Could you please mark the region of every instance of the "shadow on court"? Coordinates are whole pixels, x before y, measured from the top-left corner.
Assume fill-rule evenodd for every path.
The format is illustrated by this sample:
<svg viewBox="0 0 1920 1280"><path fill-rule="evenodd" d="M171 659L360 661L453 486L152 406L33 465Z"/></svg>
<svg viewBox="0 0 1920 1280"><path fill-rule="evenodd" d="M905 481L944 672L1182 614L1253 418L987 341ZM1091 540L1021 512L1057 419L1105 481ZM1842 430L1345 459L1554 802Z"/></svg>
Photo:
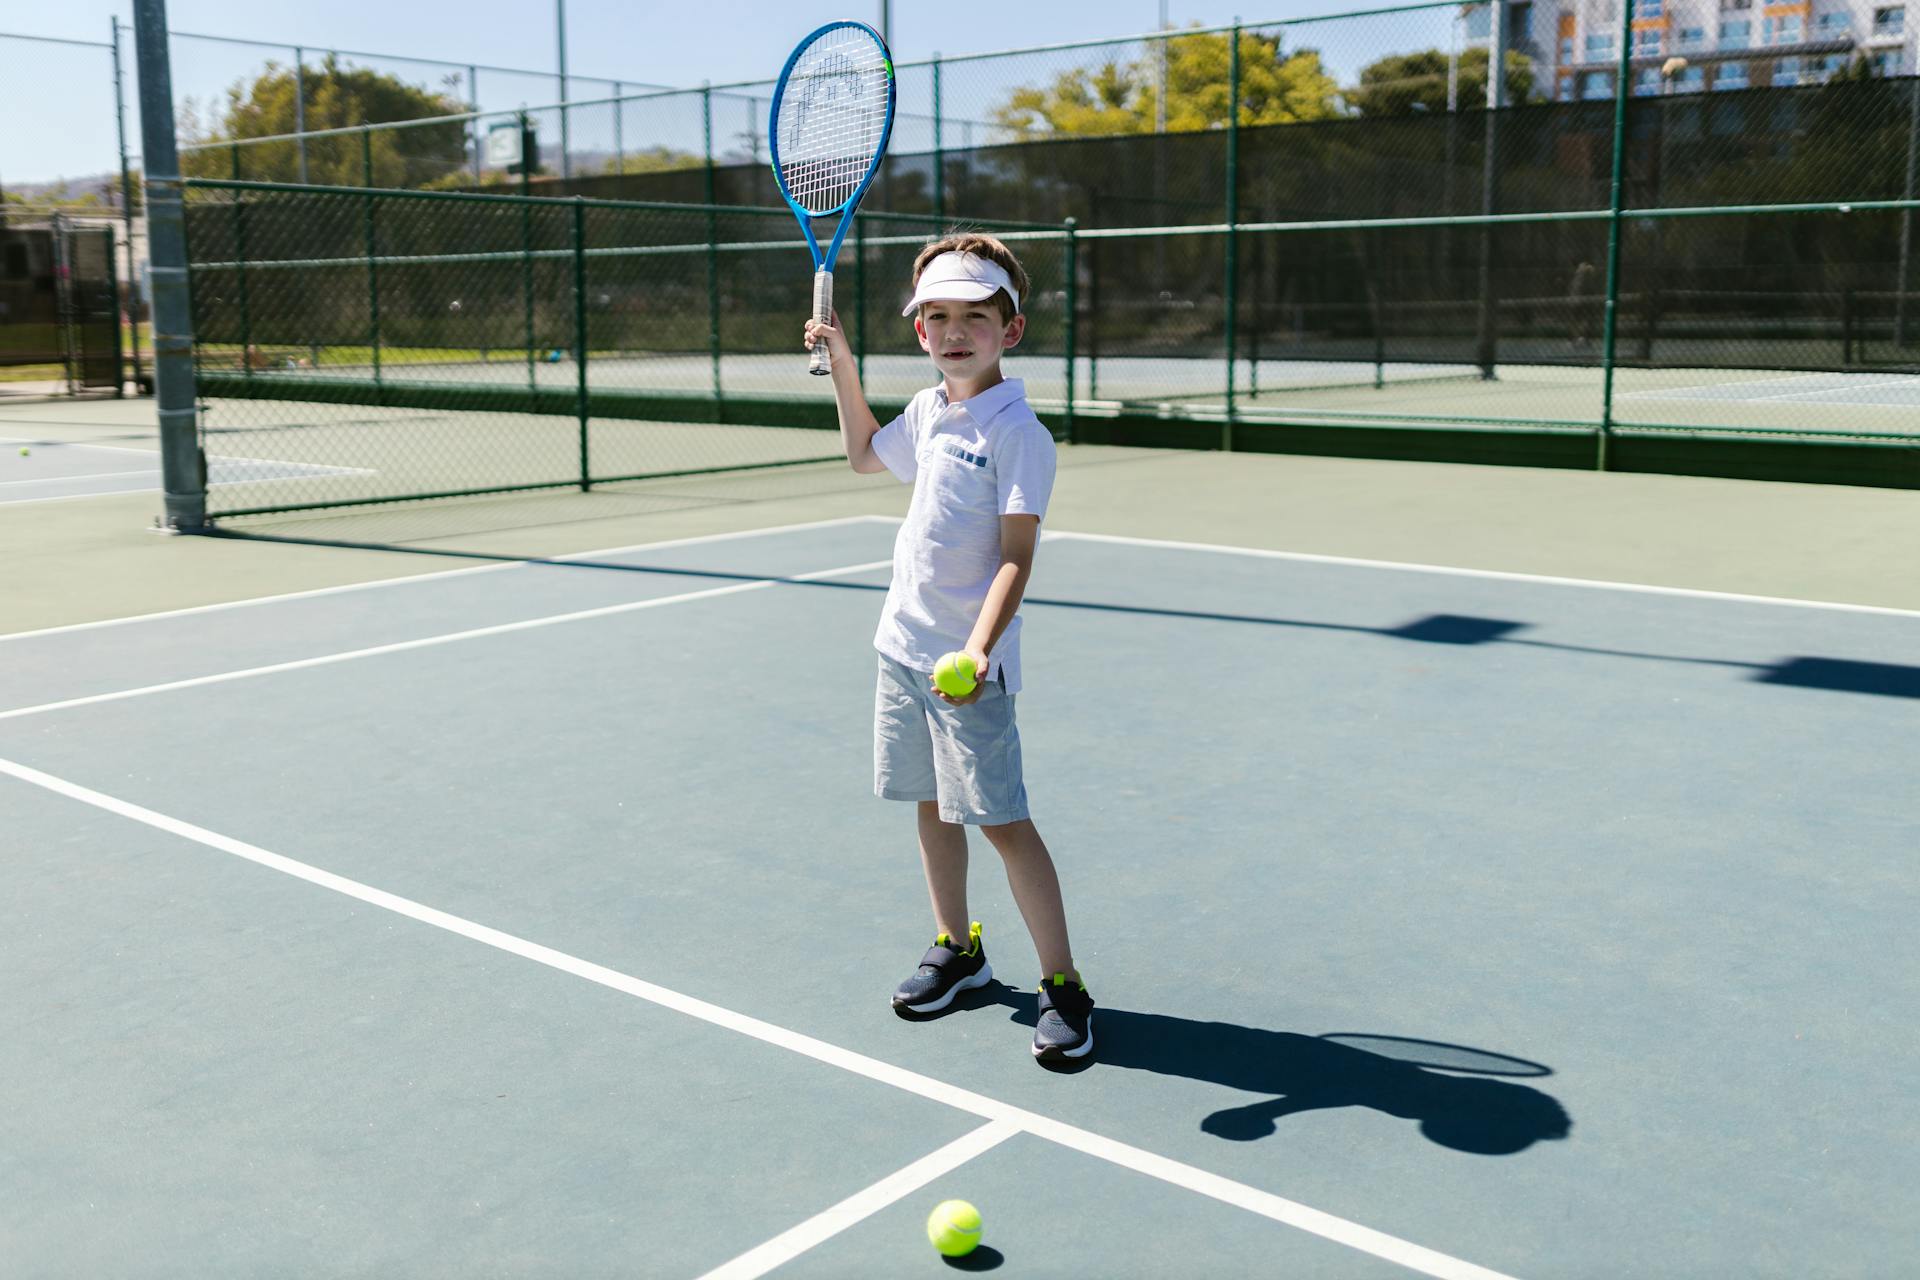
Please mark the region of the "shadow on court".
<svg viewBox="0 0 1920 1280"><path fill-rule="evenodd" d="M1317 1036L1102 1007L1095 1013L1096 1051L1092 1060L1044 1066L1068 1075L1095 1065L1189 1078L1270 1097L1246 1105L1213 1112L1199 1121L1201 1131L1227 1141L1247 1142L1273 1136L1285 1117L1324 1109L1360 1107L1416 1122L1421 1135L1440 1146L1471 1154L1512 1156L1540 1142L1566 1139L1573 1121L1558 1101L1540 1089L1486 1076L1548 1076L1550 1067L1453 1045L1378 1036ZM980 990L963 993L946 1014L1000 1005L1011 1010L1011 1021L1031 1027L1037 1020L1035 993L1014 989L996 980ZM1378 1043L1392 1052L1369 1052L1342 1040Z"/></svg>

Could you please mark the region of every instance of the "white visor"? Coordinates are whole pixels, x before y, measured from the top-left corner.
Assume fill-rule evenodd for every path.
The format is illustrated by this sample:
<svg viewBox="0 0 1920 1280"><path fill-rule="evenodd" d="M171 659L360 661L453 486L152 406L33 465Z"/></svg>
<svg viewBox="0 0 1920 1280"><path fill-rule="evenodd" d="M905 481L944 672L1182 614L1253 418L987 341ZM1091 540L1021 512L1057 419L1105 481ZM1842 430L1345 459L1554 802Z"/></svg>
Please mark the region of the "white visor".
<svg viewBox="0 0 1920 1280"><path fill-rule="evenodd" d="M924 303L939 301L973 302L988 299L997 291L1004 290L1011 299L1016 315L1020 307L1020 298L1007 272L991 260L970 253L948 252L935 257L924 269L913 297L903 310L902 316L913 317Z"/></svg>

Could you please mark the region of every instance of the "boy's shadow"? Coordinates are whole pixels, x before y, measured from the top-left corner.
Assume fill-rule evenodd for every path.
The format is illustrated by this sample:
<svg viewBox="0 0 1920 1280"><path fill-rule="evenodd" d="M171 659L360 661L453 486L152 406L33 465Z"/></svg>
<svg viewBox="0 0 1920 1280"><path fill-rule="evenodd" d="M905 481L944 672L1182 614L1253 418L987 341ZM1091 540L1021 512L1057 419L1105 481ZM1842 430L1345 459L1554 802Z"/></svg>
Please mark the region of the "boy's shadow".
<svg viewBox="0 0 1920 1280"><path fill-rule="evenodd" d="M1312 1110L1358 1105L1417 1122L1426 1139L1457 1151L1493 1155L1515 1154L1539 1141L1565 1139L1573 1124L1557 1100L1536 1088L1486 1076L1545 1076L1549 1067L1452 1045L1382 1036L1314 1036L1101 1007L1095 1011L1093 1058L1057 1068L1074 1072L1092 1064L1157 1072L1272 1096L1247 1105L1214 1112L1201 1122L1202 1131L1231 1141L1252 1141L1275 1134L1279 1118ZM1012 1020L1032 1027L1037 1017L1035 992L1015 990L997 981L956 1001L956 1009L1002 1006L1013 1009ZM1384 1052L1361 1050L1343 1040L1372 1044Z"/></svg>

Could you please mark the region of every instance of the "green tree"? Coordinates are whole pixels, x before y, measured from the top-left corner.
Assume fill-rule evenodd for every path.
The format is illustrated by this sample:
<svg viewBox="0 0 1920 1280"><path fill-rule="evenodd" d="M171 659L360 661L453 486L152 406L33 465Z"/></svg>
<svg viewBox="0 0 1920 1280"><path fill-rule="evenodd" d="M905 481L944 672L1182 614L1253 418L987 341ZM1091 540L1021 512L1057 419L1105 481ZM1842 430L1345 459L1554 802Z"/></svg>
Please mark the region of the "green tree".
<svg viewBox="0 0 1920 1280"><path fill-rule="evenodd" d="M1062 136L1101 136L1154 133L1158 127L1160 70L1156 49L1130 62L1109 61L1095 69L1077 68L1060 74L1047 88L1022 87L993 109L990 117L1019 141ZM1325 120L1338 114L1338 90L1316 50L1302 49L1283 55L1277 38L1246 31L1240 35L1241 80L1238 119L1243 126ZM1171 132L1190 132L1225 126L1230 111L1230 37L1222 32L1174 37L1166 41L1166 129Z"/></svg>
<svg viewBox="0 0 1920 1280"><path fill-rule="evenodd" d="M1384 57L1363 68L1357 86L1346 94L1347 102L1362 115L1372 117L1404 115L1417 112L1444 113L1448 108L1448 54L1440 49L1432 49L1414 53ZM1485 47L1465 50L1457 59L1457 103L1460 110L1484 109L1486 103L1490 54ZM1508 102L1516 104L1542 100L1535 89L1532 62L1522 54L1510 50L1506 56Z"/></svg>
<svg viewBox="0 0 1920 1280"><path fill-rule="evenodd" d="M469 108L453 94L453 83L437 92L370 69L344 66L331 55L317 66L304 68L304 124L309 132L369 124L387 124L457 114ZM242 79L229 88L216 120L203 121L196 105L189 100L180 121L184 141L202 143L278 137L296 132L296 78L292 70L271 63L250 84ZM372 186L401 188L418 187L468 164L467 124L457 121L402 129L376 129L371 132ZM188 177L234 177L236 155L240 177L255 181L298 182L300 178L299 146L289 141L182 151L181 168ZM307 180L314 185L366 185L367 175L362 140L357 134L307 139Z"/></svg>

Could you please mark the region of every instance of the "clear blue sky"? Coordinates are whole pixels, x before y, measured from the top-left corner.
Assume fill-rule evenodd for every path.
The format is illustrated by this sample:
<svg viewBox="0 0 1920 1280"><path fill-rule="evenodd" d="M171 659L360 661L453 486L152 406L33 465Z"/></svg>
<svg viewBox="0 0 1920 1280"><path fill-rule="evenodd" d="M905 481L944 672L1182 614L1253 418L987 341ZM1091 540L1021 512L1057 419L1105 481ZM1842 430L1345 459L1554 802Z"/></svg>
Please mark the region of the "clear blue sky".
<svg viewBox="0 0 1920 1280"><path fill-rule="evenodd" d="M556 64L555 10L551 0L331 0L321 5L308 0L170 0L169 23L176 30L349 49L548 70ZM570 73L683 86L770 77L798 37L831 15L878 21L879 0L848 0L830 11L767 0L709 0L669 5L628 0L566 0ZM109 63L106 52L0 40L0 184L102 172L116 165ZM962 6L894 0L891 34L897 61L1118 35L1151 30L1158 22L1159 0L970 0ZM10 5L0 10L0 31L106 41L112 15L131 20L128 0L65 0L64 5ZM176 102L189 96L206 99L262 64L274 52L176 41L173 70ZM1224 24L1239 14L1250 21L1306 16L1362 7L1360 0L1275 0L1270 7L1248 8L1255 0L1168 0L1171 23ZM481 73L481 100L487 108L542 104L558 98L550 83ZM139 152L129 36L127 50L130 148ZM395 65L387 68L431 84L441 72ZM574 98L606 93L600 86L579 85ZM953 21L956 8L968 15L964 25Z"/></svg>

